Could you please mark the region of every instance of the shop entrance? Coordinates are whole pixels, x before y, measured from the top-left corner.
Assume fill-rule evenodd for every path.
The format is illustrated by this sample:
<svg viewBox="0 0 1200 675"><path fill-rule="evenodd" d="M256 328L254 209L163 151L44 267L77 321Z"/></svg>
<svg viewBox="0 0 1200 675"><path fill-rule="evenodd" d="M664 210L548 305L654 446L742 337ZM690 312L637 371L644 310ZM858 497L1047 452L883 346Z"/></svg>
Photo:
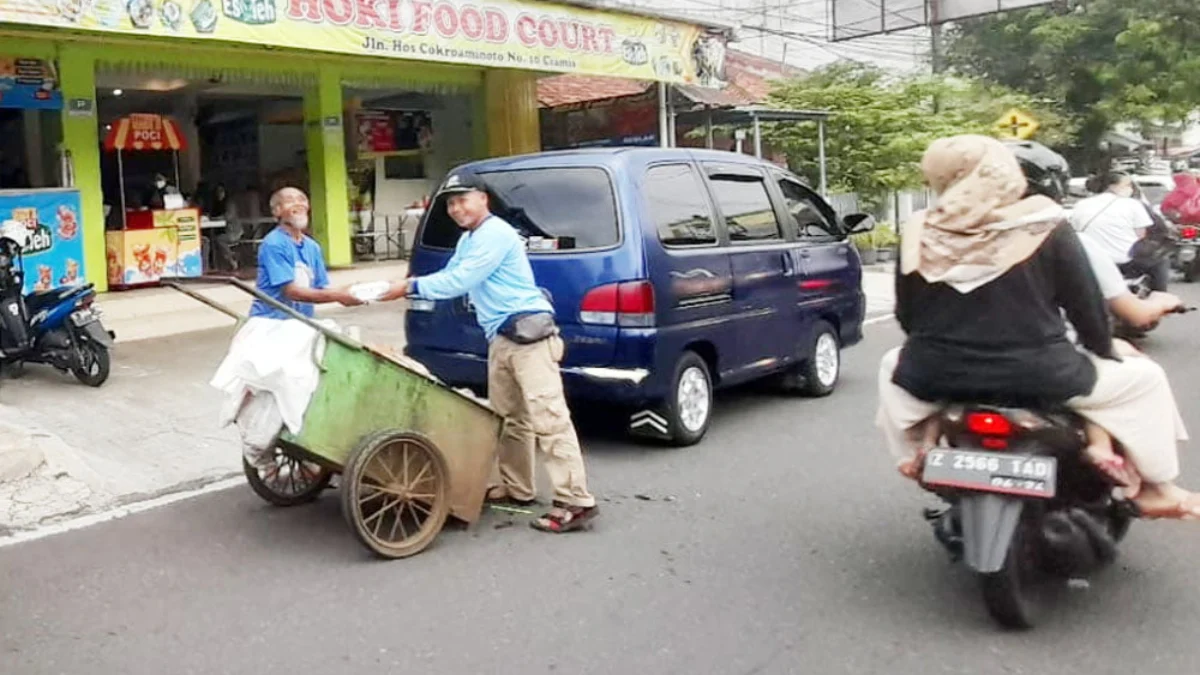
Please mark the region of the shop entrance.
<svg viewBox="0 0 1200 675"><path fill-rule="evenodd" d="M476 153L473 130L475 98L472 94L436 94L348 85L344 88L347 167L353 249L356 261L404 258L410 250L415 229L439 182L452 167L472 159Z"/></svg>
<svg viewBox="0 0 1200 675"><path fill-rule="evenodd" d="M109 285L117 289L153 284L165 278L190 278L212 273L253 277L258 243L273 225L267 203L271 192L288 184L309 191L308 163L304 129L302 85L273 84L226 74L200 77L158 72L151 74L100 70L97 75L97 108L102 137L101 168L106 220Z"/></svg>

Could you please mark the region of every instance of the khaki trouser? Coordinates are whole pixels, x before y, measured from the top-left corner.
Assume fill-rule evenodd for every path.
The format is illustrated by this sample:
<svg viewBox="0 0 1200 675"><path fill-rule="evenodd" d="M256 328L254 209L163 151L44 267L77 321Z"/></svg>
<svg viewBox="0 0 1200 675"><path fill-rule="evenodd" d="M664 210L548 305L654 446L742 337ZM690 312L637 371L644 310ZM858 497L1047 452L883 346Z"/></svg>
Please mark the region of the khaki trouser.
<svg viewBox="0 0 1200 675"><path fill-rule="evenodd" d="M565 400L559 364L562 360L564 347L562 339L558 335L530 345L520 344L498 335L490 344L488 364L488 396L493 408L505 418L499 450L499 473L510 497L521 500L533 499L536 495L534 472L535 447L541 452L546 470L554 489L555 501L582 507L595 506L594 497L587 491L585 470L580 444Z"/></svg>

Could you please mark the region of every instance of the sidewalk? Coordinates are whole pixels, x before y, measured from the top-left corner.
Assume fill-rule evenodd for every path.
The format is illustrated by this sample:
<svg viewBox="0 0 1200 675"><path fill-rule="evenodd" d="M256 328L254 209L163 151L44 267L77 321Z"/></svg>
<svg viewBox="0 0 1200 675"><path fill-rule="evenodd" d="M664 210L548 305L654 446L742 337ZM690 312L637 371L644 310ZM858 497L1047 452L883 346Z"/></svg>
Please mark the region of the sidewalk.
<svg viewBox="0 0 1200 675"><path fill-rule="evenodd" d="M232 326L232 319L170 288L160 287L102 294L95 303L102 311L102 320L107 328L116 333L119 344ZM330 271L331 285L337 286L372 280L390 280L404 277L408 268L406 260L360 264L350 268ZM248 313L253 297L228 283L188 283L188 287L242 314ZM318 307L318 313L327 313L331 307Z"/></svg>

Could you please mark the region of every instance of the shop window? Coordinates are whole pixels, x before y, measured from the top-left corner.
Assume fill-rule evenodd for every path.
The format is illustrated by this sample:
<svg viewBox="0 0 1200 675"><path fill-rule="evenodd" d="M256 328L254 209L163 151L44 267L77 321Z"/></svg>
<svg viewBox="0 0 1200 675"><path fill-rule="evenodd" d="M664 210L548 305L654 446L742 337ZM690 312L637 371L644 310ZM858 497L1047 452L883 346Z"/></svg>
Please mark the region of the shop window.
<svg viewBox="0 0 1200 675"><path fill-rule="evenodd" d="M524 238L542 238L543 244L531 249L537 251L574 250L604 248L618 244L620 237L614 192L609 176L604 170L596 168L555 168L494 172L481 175L489 188L492 211L509 222ZM433 248L454 248L461 231L447 213L444 198L433 203L421 240L422 245Z"/></svg>

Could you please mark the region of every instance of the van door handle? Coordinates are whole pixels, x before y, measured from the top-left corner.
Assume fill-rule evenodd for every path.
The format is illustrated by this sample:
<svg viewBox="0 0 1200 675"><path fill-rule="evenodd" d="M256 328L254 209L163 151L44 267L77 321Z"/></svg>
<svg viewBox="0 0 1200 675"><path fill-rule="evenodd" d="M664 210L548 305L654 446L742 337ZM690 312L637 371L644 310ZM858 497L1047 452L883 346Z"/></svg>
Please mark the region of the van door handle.
<svg viewBox="0 0 1200 675"><path fill-rule="evenodd" d="M795 276L795 263L793 259L791 251L784 251L782 254L783 267L785 276L790 277Z"/></svg>

